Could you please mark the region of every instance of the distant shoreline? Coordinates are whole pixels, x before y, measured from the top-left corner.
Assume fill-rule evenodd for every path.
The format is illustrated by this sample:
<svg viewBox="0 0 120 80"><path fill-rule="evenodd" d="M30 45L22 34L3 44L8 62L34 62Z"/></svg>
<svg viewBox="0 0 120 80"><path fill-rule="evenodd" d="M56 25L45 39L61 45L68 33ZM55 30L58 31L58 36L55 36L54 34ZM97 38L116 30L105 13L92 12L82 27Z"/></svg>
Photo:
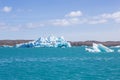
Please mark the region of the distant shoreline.
<svg viewBox="0 0 120 80"><path fill-rule="evenodd" d="M119 46L120 45L120 41L103 41L105 42L97 41L67 41L70 42L72 46L80 46L84 45L88 46L92 46L92 43L100 43L106 46ZM17 44L24 43L31 41L34 41L32 40L0 40L0 46L4 45L8 45L13 46Z"/></svg>

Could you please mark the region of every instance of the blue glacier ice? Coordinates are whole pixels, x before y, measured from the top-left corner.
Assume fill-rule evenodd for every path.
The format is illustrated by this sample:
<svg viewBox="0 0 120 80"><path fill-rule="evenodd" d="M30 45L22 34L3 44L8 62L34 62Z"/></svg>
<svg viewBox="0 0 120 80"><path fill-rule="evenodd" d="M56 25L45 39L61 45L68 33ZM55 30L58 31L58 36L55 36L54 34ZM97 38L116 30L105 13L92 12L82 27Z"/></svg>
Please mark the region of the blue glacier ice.
<svg viewBox="0 0 120 80"><path fill-rule="evenodd" d="M46 38L41 37L38 39L37 40L26 43L23 43L15 45L15 47L20 48L28 48L41 47L61 47L59 48L71 47L71 44L64 39L64 37L60 37L50 36Z"/></svg>
<svg viewBox="0 0 120 80"><path fill-rule="evenodd" d="M85 48L86 51L91 52L113 52L115 51L107 47L102 44L99 44L93 43L93 46L89 48Z"/></svg>

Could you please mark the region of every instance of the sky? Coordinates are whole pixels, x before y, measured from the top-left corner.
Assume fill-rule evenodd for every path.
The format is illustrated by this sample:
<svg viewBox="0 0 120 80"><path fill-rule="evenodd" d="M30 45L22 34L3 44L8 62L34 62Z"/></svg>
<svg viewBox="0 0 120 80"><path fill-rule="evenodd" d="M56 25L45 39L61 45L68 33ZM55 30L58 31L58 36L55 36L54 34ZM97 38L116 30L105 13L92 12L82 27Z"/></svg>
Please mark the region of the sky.
<svg viewBox="0 0 120 80"><path fill-rule="evenodd" d="M59 36L64 36L65 39L69 41L84 41L89 40L108 41L119 41L120 39L119 35L120 33L120 0L0 0L0 40L9 39L15 40L16 39L36 39L40 37L46 37L50 35Z"/></svg>

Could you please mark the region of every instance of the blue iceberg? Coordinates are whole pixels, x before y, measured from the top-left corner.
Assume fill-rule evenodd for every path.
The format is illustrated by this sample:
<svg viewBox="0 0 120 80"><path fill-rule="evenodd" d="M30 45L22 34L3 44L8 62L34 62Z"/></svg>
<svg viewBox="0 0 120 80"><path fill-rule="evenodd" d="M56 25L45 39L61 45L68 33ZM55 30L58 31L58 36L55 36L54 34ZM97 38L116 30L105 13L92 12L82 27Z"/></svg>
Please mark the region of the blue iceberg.
<svg viewBox="0 0 120 80"><path fill-rule="evenodd" d="M89 48L84 48L87 50L85 51L92 52L113 52L115 51L107 47L102 44L99 44L93 43L93 46Z"/></svg>
<svg viewBox="0 0 120 80"><path fill-rule="evenodd" d="M117 51L120 52L120 49Z"/></svg>
<svg viewBox="0 0 120 80"><path fill-rule="evenodd" d="M71 47L71 44L64 39L64 37L60 37L50 36L46 38L41 37L38 39L37 40L26 43L23 43L15 45L15 47L20 48L28 48L41 47L57 47L55 48L59 47L62 48Z"/></svg>

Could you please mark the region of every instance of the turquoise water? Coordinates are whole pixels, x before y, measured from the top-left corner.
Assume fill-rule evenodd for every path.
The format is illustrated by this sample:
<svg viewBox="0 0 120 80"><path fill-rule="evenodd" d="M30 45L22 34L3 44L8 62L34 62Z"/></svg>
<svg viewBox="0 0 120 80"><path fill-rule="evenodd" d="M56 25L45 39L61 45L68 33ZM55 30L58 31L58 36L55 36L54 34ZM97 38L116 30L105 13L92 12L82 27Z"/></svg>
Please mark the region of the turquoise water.
<svg viewBox="0 0 120 80"><path fill-rule="evenodd" d="M120 80L120 54L116 52L114 53L90 53L85 51L83 47L74 47L70 48L0 48L0 80Z"/></svg>

